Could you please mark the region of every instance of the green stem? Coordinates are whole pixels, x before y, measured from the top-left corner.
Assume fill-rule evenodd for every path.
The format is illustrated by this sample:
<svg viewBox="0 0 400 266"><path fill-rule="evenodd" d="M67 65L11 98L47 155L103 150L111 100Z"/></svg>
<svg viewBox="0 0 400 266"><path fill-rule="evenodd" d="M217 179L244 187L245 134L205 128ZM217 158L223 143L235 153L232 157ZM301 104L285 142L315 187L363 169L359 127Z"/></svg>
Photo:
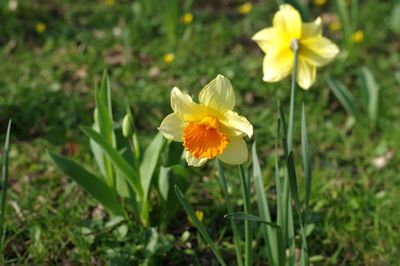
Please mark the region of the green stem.
<svg viewBox="0 0 400 266"><path fill-rule="evenodd" d="M217 159L216 158L216 163L218 171L218 175L221 186L224 194L225 202L228 213L233 213L233 207L230 196L228 192L228 189L226 179L224 173L224 171L219 160ZM238 266L243 266L243 262L242 253L240 245L240 240L239 231L237 225L233 219L231 219L231 226L233 234L233 239L235 247L236 257Z"/></svg>
<svg viewBox="0 0 400 266"><path fill-rule="evenodd" d="M245 266L251 266L252 264L252 249L251 245L252 240L251 229L251 222L247 220L244 222L245 228ZM251 212L250 203L250 194L247 180L244 171L242 164L241 166L240 164L239 169L241 182L242 192L244 203L244 211L245 213L249 213Z"/></svg>
<svg viewBox="0 0 400 266"><path fill-rule="evenodd" d="M293 144L294 118L295 92L297 79L298 65L298 53L299 45L298 40L293 40L291 46L293 50L294 54L294 62L292 78L291 86L290 105L289 119L287 137L288 154L292 151Z"/></svg>
<svg viewBox="0 0 400 266"><path fill-rule="evenodd" d="M291 47L294 53L294 61L292 77L291 86L290 105L288 126L287 137L287 151L289 155L293 148L294 123L295 111L294 109L295 103L295 95L297 78L298 68L298 57L299 43L297 39L292 40ZM295 262L295 243L294 236L295 238L294 230L293 215L293 211L291 207L292 202L292 198L290 194L288 175L285 180L285 187L286 185L288 195L287 196L287 221L288 229L287 233L289 248L289 264L294 266Z"/></svg>

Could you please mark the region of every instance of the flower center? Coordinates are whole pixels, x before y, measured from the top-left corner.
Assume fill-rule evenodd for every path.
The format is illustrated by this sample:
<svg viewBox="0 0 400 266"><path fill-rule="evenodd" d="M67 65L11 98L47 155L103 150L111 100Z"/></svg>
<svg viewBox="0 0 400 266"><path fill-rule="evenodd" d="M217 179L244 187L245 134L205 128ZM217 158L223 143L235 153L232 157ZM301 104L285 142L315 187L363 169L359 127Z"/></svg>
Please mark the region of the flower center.
<svg viewBox="0 0 400 266"><path fill-rule="evenodd" d="M220 132L220 125L218 119L208 116L197 122L191 122L185 127L183 137L183 144L186 150L190 152L195 158L206 158L211 159L222 153L228 144L229 141L227 137L224 133Z"/></svg>

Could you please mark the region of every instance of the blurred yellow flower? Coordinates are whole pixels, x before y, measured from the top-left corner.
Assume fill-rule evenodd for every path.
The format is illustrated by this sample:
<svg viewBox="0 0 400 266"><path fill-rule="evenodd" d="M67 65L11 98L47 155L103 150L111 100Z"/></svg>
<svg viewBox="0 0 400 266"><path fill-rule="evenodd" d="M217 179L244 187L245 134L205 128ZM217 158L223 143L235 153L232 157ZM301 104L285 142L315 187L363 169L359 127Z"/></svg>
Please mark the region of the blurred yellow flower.
<svg viewBox="0 0 400 266"><path fill-rule="evenodd" d="M163 60L166 64L170 64L174 61L175 57L174 53L168 53L163 56Z"/></svg>
<svg viewBox="0 0 400 266"><path fill-rule="evenodd" d="M330 23L329 26L329 30L333 33L337 32L342 28L342 24L338 21L334 21Z"/></svg>
<svg viewBox="0 0 400 266"><path fill-rule="evenodd" d="M280 6L280 10L274 15L272 27L263 29L254 35L253 39L266 54L263 63L263 80L267 82L278 82L291 74L294 64L294 54L293 45L299 45L298 56L298 64L297 81L300 87L307 90L315 81L316 77L316 69L327 64L332 61L339 52L338 47L328 39L322 36L322 30L321 19L319 18L312 22L304 24L298 11L290 5L286 4Z"/></svg>
<svg viewBox="0 0 400 266"><path fill-rule="evenodd" d="M360 30L356 31L356 32L352 34L352 39L353 43L360 43L362 42L364 38L364 34L363 31Z"/></svg>
<svg viewBox="0 0 400 266"><path fill-rule="evenodd" d="M197 218L200 222L203 222L204 216L204 215L203 211L199 210L197 210L196 209L195 214ZM188 220L191 225L194 226L194 224L191 218L189 217L188 216Z"/></svg>
<svg viewBox="0 0 400 266"><path fill-rule="evenodd" d="M113 6L115 4L115 0L104 0L105 4L108 6Z"/></svg>
<svg viewBox="0 0 400 266"><path fill-rule="evenodd" d="M313 4L317 6L322 6L326 4L327 0L313 0Z"/></svg>
<svg viewBox="0 0 400 266"><path fill-rule="evenodd" d="M159 130L166 138L178 142L182 142L185 149L185 158L188 165L197 167L203 165L208 160L216 157L229 164L237 165L245 162L248 158L248 152L246 143L243 139L244 136L252 137L253 133L253 127L246 118L233 111L236 101L234 92L230 81L222 75L219 75L204 87L199 94L199 104L195 103L189 95L184 93L174 86L171 92L171 106L174 112L168 115L161 123Z"/></svg>
<svg viewBox="0 0 400 266"><path fill-rule="evenodd" d="M188 12L186 12L181 18L181 22L186 25L188 25L192 23L193 19L193 17L192 13Z"/></svg>
<svg viewBox="0 0 400 266"><path fill-rule="evenodd" d="M243 4L239 6L238 11L240 14L245 15L251 12L252 8L252 4L250 2L247 2L243 3Z"/></svg>
<svg viewBox="0 0 400 266"><path fill-rule="evenodd" d="M46 24L42 23L44 22L40 22L35 24L35 28L36 32L41 33L43 33L46 29Z"/></svg>

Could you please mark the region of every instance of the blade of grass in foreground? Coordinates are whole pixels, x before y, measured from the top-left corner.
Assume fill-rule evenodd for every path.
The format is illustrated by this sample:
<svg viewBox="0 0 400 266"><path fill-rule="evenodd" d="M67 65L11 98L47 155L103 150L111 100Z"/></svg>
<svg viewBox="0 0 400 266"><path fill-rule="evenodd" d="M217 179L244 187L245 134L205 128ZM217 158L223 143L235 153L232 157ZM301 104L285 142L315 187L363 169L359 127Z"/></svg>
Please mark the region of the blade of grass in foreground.
<svg viewBox="0 0 400 266"><path fill-rule="evenodd" d="M175 192L178 198L178 199L195 226L200 233L203 238L210 247L217 259L221 265L226 266L226 264L222 256L217 247L211 238L203 225L199 220L196 215L195 212L184 196L182 192L176 184L175 186Z"/></svg>
<svg viewBox="0 0 400 266"><path fill-rule="evenodd" d="M0 238L1 246L0 244L1 249L0 250L2 250L2 248L5 236L5 222L4 224L5 216L5 209L6 199L8 184L8 161L9 145L9 141L11 126L11 119L8 124L8 125L5 142L4 147L3 155L2 176L1 195L0 224Z"/></svg>

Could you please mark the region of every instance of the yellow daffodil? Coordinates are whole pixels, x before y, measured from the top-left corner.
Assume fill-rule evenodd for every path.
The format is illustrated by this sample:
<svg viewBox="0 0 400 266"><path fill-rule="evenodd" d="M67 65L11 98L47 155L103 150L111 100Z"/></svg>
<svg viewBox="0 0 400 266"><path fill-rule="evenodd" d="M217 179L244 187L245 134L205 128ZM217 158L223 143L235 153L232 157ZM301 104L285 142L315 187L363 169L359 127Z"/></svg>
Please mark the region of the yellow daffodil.
<svg viewBox="0 0 400 266"><path fill-rule="evenodd" d="M36 32L41 33L43 33L46 29L46 24L42 23L44 22L38 22L40 23L36 23L35 28Z"/></svg>
<svg viewBox="0 0 400 266"><path fill-rule="evenodd" d="M322 6L326 4L327 0L313 0L313 4L317 6Z"/></svg>
<svg viewBox="0 0 400 266"><path fill-rule="evenodd" d="M334 21L330 23L329 26L329 30L333 33L338 32L342 27L341 23L338 21Z"/></svg>
<svg viewBox="0 0 400 266"><path fill-rule="evenodd" d="M193 17L192 13L188 12L186 12L181 18L181 22L186 25L188 25L192 23L193 19Z"/></svg>
<svg viewBox="0 0 400 266"><path fill-rule="evenodd" d="M115 4L115 0L104 0L105 4L108 6L113 6Z"/></svg>
<svg viewBox="0 0 400 266"><path fill-rule="evenodd" d="M251 12L252 8L252 4L250 2L247 2L243 3L243 4L239 6L238 11L240 14L245 15Z"/></svg>
<svg viewBox="0 0 400 266"><path fill-rule="evenodd" d="M204 215L203 211L199 210L197 210L196 209L195 214L197 218L200 222L203 222L204 216ZM194 224L191 218L189 217L188 216L188 220L191 225L194 226Z"/></svg>
<svg viewBox="0 0 400 266"><path fill-rule="evenodd" d="M171 92L171 106L174 112L166 117L162 122L159 128L160 132L168 139L175 141L182 142L185 149L185 158L189 166L201 166L208 160L216 157L229 164L237 165L245 162L248 158L248 152L246 144L242 137L246 136L251 137L253 133L253 127L246 118L233 111L235 104L235 95L230 81L221 75L219 75L204 87L199 95L199 104L194 102L190 96L184 93L174 86Z"/></svg>
<svg viewBox="0 0 400 266"><path fill-rule="evenodd" d="M360 30L356 31L356 32L352 34L352 39L353 43L360 43L362 42L364 38L364 34L363 31Z"/></svg>
<svg viewBox="0 0 400 266"><path fill-rule="evenodd" d="M166 64L170 64L174 61L175 57L176 56L172 53L168 53L163 56L163 60Z"/></svg>
<svg viewBox="0 0 400 266"><path fill-rule="evenodd" d="M339 50L337 46L328 39L322 36L322 30L321 19L319 18L312 22L304 24L298 11L290 5L286 4L280 6L280 10L275 15L273 19L273 27L263 29L254 35L253 39L266 54L263 63L263 80L267 82L278 82L291 74L294 64L294 52L292 48L293 42L299 46L298 55L298 62L297 83L304 89L308 89L314 82L316 78L316 68L328 64L338 54Z"/></svg>

